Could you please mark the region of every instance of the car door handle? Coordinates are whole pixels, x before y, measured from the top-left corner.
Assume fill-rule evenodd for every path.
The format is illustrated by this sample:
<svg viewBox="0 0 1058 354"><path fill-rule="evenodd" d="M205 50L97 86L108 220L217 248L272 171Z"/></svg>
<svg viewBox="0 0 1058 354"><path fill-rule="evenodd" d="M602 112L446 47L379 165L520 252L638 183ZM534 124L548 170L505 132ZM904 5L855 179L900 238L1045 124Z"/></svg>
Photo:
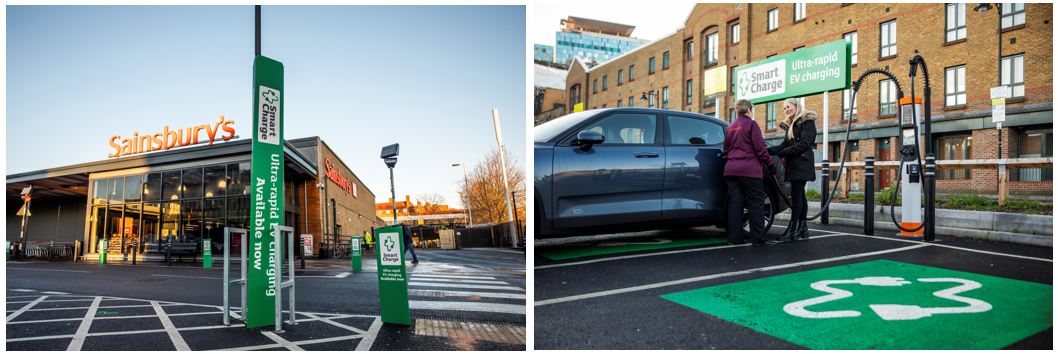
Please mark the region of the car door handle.
<svg viewBox="0 0 1058 354"><path fill-rule="evenodd" d="M655 158L659 156L658 153L654 152L641 152L637 153L633 153L636 158L640 158L644 157L649 158Z"/></svg>

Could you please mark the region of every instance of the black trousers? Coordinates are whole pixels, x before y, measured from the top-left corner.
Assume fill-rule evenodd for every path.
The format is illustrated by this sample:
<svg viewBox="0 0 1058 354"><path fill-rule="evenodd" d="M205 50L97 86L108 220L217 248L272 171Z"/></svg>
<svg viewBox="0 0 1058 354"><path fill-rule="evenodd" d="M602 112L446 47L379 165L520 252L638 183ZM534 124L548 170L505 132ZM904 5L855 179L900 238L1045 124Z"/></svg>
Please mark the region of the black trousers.
<svg viewBox="0 0 1058 354"><path fill-rule="evenodd" d="M768 241L764 234L765 221L764 216L764 201L766 193L762 179L746 177L725 176L729 196L727 232L729 242L738 243L743 240L742 227L742 214L744 206L748 206L751 241L756 244Z"/></svg>
<svg viewBox="0 0 1058 354"><path fill-rule="evenodd" d="M791 181L791 195L792 199L791 212L791 226L795 225L803 220L806 220L807 214L807 200L805 196L805 188L807 181Z"/></svg>

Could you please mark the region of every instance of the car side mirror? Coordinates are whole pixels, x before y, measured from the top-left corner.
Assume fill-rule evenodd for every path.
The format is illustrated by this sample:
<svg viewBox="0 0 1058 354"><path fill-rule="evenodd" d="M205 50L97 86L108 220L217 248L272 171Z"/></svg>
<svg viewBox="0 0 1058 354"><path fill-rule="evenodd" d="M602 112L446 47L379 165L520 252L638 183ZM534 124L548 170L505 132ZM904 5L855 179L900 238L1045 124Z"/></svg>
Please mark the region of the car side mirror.
<svg viewBox="0 0 1058 354"><path fill-rule="evenodd" d="M580 145L580 149L583 151L587 151L591 149L592 145L596 144L600 144L605 141L605 137L600 133L593 131L589 130L585 130L578 133L577 137L577 141Z"/></svg>

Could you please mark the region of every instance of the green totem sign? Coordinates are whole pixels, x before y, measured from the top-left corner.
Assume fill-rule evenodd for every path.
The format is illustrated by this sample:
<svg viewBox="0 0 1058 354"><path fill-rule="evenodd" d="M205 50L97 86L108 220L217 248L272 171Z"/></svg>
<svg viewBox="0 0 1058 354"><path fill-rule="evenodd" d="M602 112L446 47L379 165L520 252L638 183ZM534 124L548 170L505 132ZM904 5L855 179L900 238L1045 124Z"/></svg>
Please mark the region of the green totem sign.
<svg viewBox="0 0 1058 354"><path fill-rule="evenodd" d="M211 247L211 239L203 239L203 268L212 268Z"/></svg>
<svg viewBox="0 0 1058 354"><path fill-rule="evenodd" d="M401 225L394 225L376 230L378 248L376 253L378 281L382 322L407 325L411 325L408 295L408 284L404 256L402 229Z"/></svg>
<svg viewBox="0 0 1058 354"><path fill-rule="evenodd" d="M850 87L851 77L851 44L844 39L769 58L738 67L732 80L736 80L735 100L746 99L755 104L780 100L791 97L800 97L828 91L842 90Z"/></svg>
<svg viewBox="0 0 1058 354"><path fill-rule="evenodd" d="M277 290L277 279L274 269L277 261L272 252L277 246L273 237L273 224L282 225L284 212L282 198L284 194L283 110L282 100L284 68L281 63L263 56L257 56L254 61L253 91L254 95L251 186L251 236L249 240L249 258L247 291L246 328L275 325L275 298Z"/></svg>
<svg viewBox="0 0 1058 354"><path fill-rule="evenodd" d="M108 251L107 247L108 243L106 239L100 239L97 251L99 255L99 263L101 264L105 264L106 262L107 251Z"/></svg>
<svg viewBox="0 0 1058 354"><path fill-rule="evenodd" d="M360 243L360 238L352 238L351 241L350 248L351 252L350 255L352 267L352 271L362 271L362 257Z"/></svg>

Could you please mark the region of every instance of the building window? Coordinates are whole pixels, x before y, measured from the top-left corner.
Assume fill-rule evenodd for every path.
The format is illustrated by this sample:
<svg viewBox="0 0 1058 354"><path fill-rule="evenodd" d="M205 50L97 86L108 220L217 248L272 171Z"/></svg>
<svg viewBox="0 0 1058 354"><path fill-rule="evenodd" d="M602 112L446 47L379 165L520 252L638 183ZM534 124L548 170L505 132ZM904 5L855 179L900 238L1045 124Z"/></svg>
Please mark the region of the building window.
<svg viewBox="0 0 1058 354"><path fill-rule="evenodd" d="M880 58L896 55L897 51L896 40L896 35L897 23L895 20L884 23L880 25Z"/></svg>
<svg viewBox="0 0 1058 354"><path fill-rule="evenodd" d="M662 91L662 108L664 109L668 109L669 93L669 89L668 87L664 87Z"/></svg>
<svg viewBox="0 0 1058 354"><path fill-rule="evenodd" d="M624 79L623 78L623 69L618 71L618 85L624 84L623 83Z"/></svg>
<svg viewBox="0 0 1058 354"><path fill-rule="evenodd" d="M693 58L693 41L688 41L685 46L686 50L686 59L689 60Z"/></svg>
<svg viewBox="0 0 1058 354"><path fill-rule="evenodd" d="M793 52L794 51L795 52L800 50L804 50L805 48L805 46L801 46L801 47L794 48Z"/></svg>
<svg viewBox="0 0 1058 354"><path fill-rule="evenodd" d="M705 37L706 55L706 60L705 65L708 66L718 63L718 33L713 33Z"/></svg>
<svg viewBox="0 0 1058 354"><path fill-rule="evenodd" d="M648 95L649 102L648 103L648 108L654 108L655 106L655 102L657 94L655 91L651 91Z"/></svg>
<svg viewBox="0 0 1058 354"><path fill-rule="evenodd" d="M843 90L842 120L846 122L849 118L849 113L850 107L852 112L851 115L851 119L855 120L857 116L857 110L855 107L851 107L851 101L852 89Z"/></svg>
<svg viewBox="0 0 1058 354"><path fill-rule="evenodd" d="M776 102L768 102L766 108L766 130L772 130L776 129Z"/></svg>
<svg viewBox="0 0 1058 354"><path fill-rule="evenodd" d="M598 80L596 79L594 80L593 81L593 93L597 93L598 91Z"/></svg>
<svg viewBox="0 0 1058 354"><path fill-rule="evenodd" d="M880 80L879 111L879 116L890 115L894 115L896 112L896 90L891 80Z"/></svg>
<svg viewBox="0 0 1058 354"><path fill-rule="evenodd" d="M607 108L607 104L603 104L602 107L603 108Z"/></svg>
<svg viewBox="0 0 1058 354"><path fill-rule="evenodd" d="M966 8L967 4L963 3L958 3L954 4L946 4L946 42L951 42L957 40L966 38Z"/></svg>
<svg viewBox="0 0 1058 354"><path fill-rule="evenodd" d="M737 81L736 72L736 67L731 67L730 72L729 78L730 84L730 92L734 94L736 86Z"/></svg>
<svg viewBox="0 0 1058 354"><path fill-rule="evenodd" d="M630 82L634 81L635 76L634 71L634 65L633 65L629 67L628 81Z"/></svg>
<svg viewBox="0 0 1058 354"><path fill-rule="evenodd" d="M938 156L936 160L959 160L972 159L972 136L950 136L938 138L936 143ZM970 169L947 169L945 170L939 170L937 174L939 179L943 180L958 179L971 179Z"/></svg>
<svg viewBox="0 0 1058 354"><path fill-rule="evenodd" d="M663 55L663 68L666 69L669 67L669 52L665 52Z"/></svg>
<svg viewBox="0 0 1058 354"><path fill-rule="evenodd" d="M649 74L651 74L655 73L655 57L651 57L649 60L649 64L648 69Z"/></svg>
<svg viewBox="0 0 1058 354"><path fill-rule="evenodd" d="M604 91L607 90L608 86L608 76L604 76L603 80L603 84L602 87Z"/></svg>
<svg viewBox="0 0 1058 354"><path fill-rule="evenodd" d="M948 107L957 106L966 104L966 65L948 68L947 67L945 74L945 106Z"/></svg>
<svg viewBox="0 0 1058 354"><path fill-rule="evenodd" d="M729 110L729 123L734 121L737 117L737 114L735 109L733 108Z"/></svg>
<svg viewBox="0 0 1058 354"><path fill-rule="evenodd" d="M853 31L844 35L845 40L852 43L851 50L851 65L857 65L858 41L858 37L857 32Z"/></svg>
<svg viewBox="0 0 1058 354"><path fill-rule="evenodd" d="M1023 158L1046 157L1053 157L1053 129L1047 129L1045 130L1034 130L1022 131L1019 135L1019 157ZM1033 169L1018 169L1018 181L1053 181L1053 168L1037 168Z"/></svg>
<svg viewBox="0 0 1058 354"><path fill-rule="evenodd" d="M628 107L634 107L634 97L629 97L628 100Z"/></svg>
<svg viewBox="0 0 1058 354"><path fill-rule="evenodd" d="M1025 3L1006 3L1002 4L1001 13L1001 26L1003 29L1025 24Z"/></svg>
<svg viewBox="0 0 1058 354"><path fill-rule="evenodd" d="M731 26L731 44L738 43L740 39L740 25L737 23Z"/></svg>
<svg viewBox="0 0 1058 354"><path fill-rule="evenodd" d="M774 30L777 29L778 13L778 8L776 8L769 11L768 12L768 31Z"/></svg>
<svg viewBox="0 0 1058 354"><path fill-rule="evenodd" d="M618 100L617 101L617 106L618 108L622 107L623 101L624 100L620 99Z"/></svg>
<svg viewBox="0 0 1058 354"><path fill-rule="evenodd" d="M692 103L693 91L693 82L692 84L693 79L689 79L686 83L686 100L687 104L691 104Z"/></svg>
<svg viewBox="0 0 1058 354"><path fill-rule="evenodd" d="M804 19L805 17L805 8L806 4L804 3L795 3L794 6L794 21L798 21Z"/></svg>
<svg viewBox="0 0 1058 354"><path fill-rule="evenodd" d="M577 104L581 103L581 99L580 95L581 85L578 84L571 87L570 92L570 102L569 109L571 113Z"/></svg>
<svg viewBox="0 0 1058 354"><path fill-rule="evenodd" d="M1007 98L1020 98L1024 97L1024 54L1019 54L1002 58L1001 67L1001 85L1008 86L1008 93Z"/></svg>

